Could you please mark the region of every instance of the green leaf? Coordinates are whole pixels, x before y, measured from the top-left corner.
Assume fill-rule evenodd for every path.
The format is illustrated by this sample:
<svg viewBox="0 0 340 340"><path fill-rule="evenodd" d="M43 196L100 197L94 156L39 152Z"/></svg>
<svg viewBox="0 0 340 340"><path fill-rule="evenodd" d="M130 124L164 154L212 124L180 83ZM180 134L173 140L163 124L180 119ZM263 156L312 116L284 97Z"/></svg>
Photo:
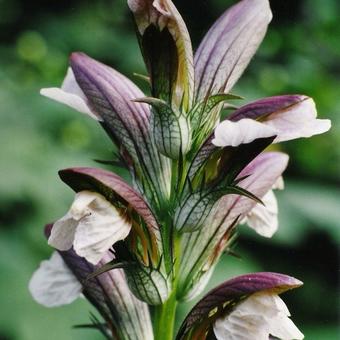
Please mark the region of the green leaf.
<svg viewBox="0 0 340 340"><path fill-rule="evenodd" d="M220 191L210 192L196 192L189 195L185 198L181 204L177 209L175 213L174 221L174 225L177 230L184 233L188 232L192 232L196 230L201 228L204 224L208 216L213 213L213 207L216 202L219 198L223 196L224 193L221 189Z"/></svg>
<svg viewBox="0 0 340 340"><path fill-rule="evenodd" d="M73 328L78 329L97 329L106 339L111 340L112 340L112 337L108 328L107 324L105 323L100 322L96 316L92 313L90 313L90 319L92 322L92 324L74 325Z"/></svg>
<svg viewBox="0 0 340 340"><path fill-rule="evenodd" d="M198 138L198 136L202 136L206 137L207 134L210 133L213 128L216 124L219 119L219 114L222 108L222 104L220 107L216 108L218 105L223 103L229 100L244 99L237 95L232 94L220 93L211 96L207 99L200 102L193 108L189 114L193 128L195 138Z"/></svg>
<svg viewBox="0 0 340 340"><path fill-rule="evenodd" d="M167 300L169 296L171 291L170 286L168 279L164 277L162 273L156 269L146 267L140 264L134 264L126 267L124 269L129 287L135 296L142 301L143 301L150 305L158 305L162 304Z"/></svg>
<svg viewBox="0 0 340 340"><path fill-rule="evenodd" d="M90 280L97 277L98 276L111 270L117 269L124 268L132 264L128 262L122 262L113 260L105 264L97 269L92 273L86 276L85 283L86 285L86 281Z"/></svg>

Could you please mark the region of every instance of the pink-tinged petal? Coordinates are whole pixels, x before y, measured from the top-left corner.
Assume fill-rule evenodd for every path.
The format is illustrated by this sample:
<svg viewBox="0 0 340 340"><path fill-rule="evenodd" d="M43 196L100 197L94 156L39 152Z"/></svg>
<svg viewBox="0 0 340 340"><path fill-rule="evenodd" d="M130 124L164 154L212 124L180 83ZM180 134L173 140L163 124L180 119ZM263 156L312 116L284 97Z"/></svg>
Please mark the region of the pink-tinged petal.
<svg viewBox="0 0 340 340"><path fill-rule="evenodd" d="M268 238L272 237L278 228L278 206L276 198L272 190L264 195L262 199L263 205L258 203L254 207L248 214L245 220L248 226L256 231L260 235Z"/></svg>
<svg viewBox="0 0 340 340"><path fill-rule="evenodd" d="M249 191L259 198L263 198L266 193L271 189L286 168L288 163L288 155L278 152L267 152L260 155L256 158L240 173L238 177L241 178L248 176L239 183L239 186ZM220 213L223 217L223 211L230 211L230 215L232 219L240 215L245 216L257 203L254 201L242 196L232 197L234 195L230 195L224 197L220 202Z"/></svg>
<svg viewBox="0 0 340 340"><path fill-rule="evenodd" d="M283 190L285 186L283 178L283 176L280 176L274 184L272 188L272 189L277 190Z"/></svg>
<svg viewBox="0 0 340 340"><path fill-rule="evenodd" d="M270 137L262 138L258 138L247 144L241 144L237 147L229 146L223 147L223 150L213 144L214 135L210 135L198 151L193 160L188 173L188 178L192 182L194 182L196 178L202 178L203 173L206 178L213 176L215 183L225 182L232 183L243 169L272 143L275 138L275 135ZM216 167L216 156L219 160Z"/></svg>
<svg viewBox="0 0 340 340"><path fill-rule="evenodd" d="M237 277L223 283L208 293L191 310L182 324L177 336L178 340L184 339L191 333L198 331L205 335L207 329L211 327L216 318L222 310L226 312L234 310L243 299L259 292L272 292L279 294L288 290L296 288L302 285L301 281L286 275L275 273L255 273ZM199 329L200 326L205 329ZM207 322L210 318L211 322Z"/></svg>
<svg viewBox="0 0 340 340"><path fill-rule="evenodd" d="M264 119L263 123L277 130L278 132L277 138L273 141L277 143L303 137L306 138L326 132L331 128L331 121L327 119L316 119L317 113L314 101L309 97L298 105L284 111L274 113L268 116Z"/></svg>
<svg viewBox="0 0 340 340"><path fill-rule="evenodd" d="M260 121L264 124L271 127L277 131L277 136L274 142L280 142L303 137L310 137L314 135L323 133L329 130L331 126L331 122L326 119L316 119L317 115L314 101L310 98L302 95L285 95L280 96L265 98L246 105L235 111L228 119L232 121L239 121L246 118L249 118Z"/></svg>
<svg viewBox="0 0 340 340"><path fill-rule="evenodd" d="M128 4L134 15L138 31L138 35L143 54L151 79L154 97L165 99L169 94L172 102L178 107L184 105L186 111L191 104L193 95L194 79L193 55L190 37L186 26L179 12L171 0L128 0Z"/></svg>
<svg viewBox="0 0 340 340"><path fill-rule="evenodd" d="M111 172L102 169L92 168L71 168L59 171L60 178L76 192L85 190L96 191L103 195L106 199L114 204L118 200L125 205L129 205L145 222L149 228L150 232L157 237L159 237L159 226L153 214L148 205L139 193L138 193L132 188L121 178L117 175Z"/></svg>
<svg viewBox="0 0 340 340"><path fill-rule="evenodd" d="M138 170L135 172L144 174L138 180L143 180L144 187L154 196L153 199L157 200L161 196L166 196L170 193L168 177L170 170L168 160L159 154L150 134L150 110L148 104L138 103L133 101L134 99L144 97L143 93L129 80L125 77L111 68L81 53L73 53L70 59L71 66L74 72L77 82L88 99L90 105L104 121L103 126L113 140L127 152L133 161L133 166Z"/></svg>
<svg viewBox="0 0 340 340"><path fill-rule="evenodd" d="M199 47L195 55L195 82L196 100L200 100L205 99L207 95L222 92L229 92L249 63L263 39L272 16L268 0L243 0L238 3L229 9L221 16L207 33Z"/></svg>
<svg viewBox="0 0 340 340"><path fill-rule="evenodd" d="M42 261L39 267L33 275L29 283L29 290L35 301L46 307L56 307L71 303L81 295L82 291L82 286L75 276L66 265L58 252L54 252L49 260Z"/></svg>
<svg viewBox="0 0 340 340"><path fill-rule="evenodd" d="M257 139L263 138L270 137L277 135L275 128L272 128L254 120L245 118L238 121L234 122L227 120L222 122L215 128L214 137L212 142L215 146L224 147L231 146L235 147L241 144L247 144Z"/></svg>
<svg viewBox="0 0 340 340"><path fill-rule="evenodd" d="M191 295L190 290L195 289L194 287L197 277L193 278L194 273L201 273L198 275L204 275L209 268L215 264L224 250L231 232L238 220L246 216L257 203L248 197L233 194L229 194L222 197L217 203L213 210L214 214L208 217L203 228L197 231L183 235L182 242L182 247L183 251L179 277L179 297L184 299ZM239 179L245 178L237 184L257 197L262 198L269 191L286 168L288 161L288 155L277 152L267 152L258 156L247 166L242 170L238 176Z"/></svg>
<svg viewBox="0 0 340 340"><path fill-rule="evenodd" d="M96 113L91 110L88 105L88 101L85 95L77 83L74 76L72 69L68 68L67 74L62 84L61 88L45 88L41 89L40 94L51 99L64 104L80 112L88 115L92 118L96 120L102 120Z"/></svg>

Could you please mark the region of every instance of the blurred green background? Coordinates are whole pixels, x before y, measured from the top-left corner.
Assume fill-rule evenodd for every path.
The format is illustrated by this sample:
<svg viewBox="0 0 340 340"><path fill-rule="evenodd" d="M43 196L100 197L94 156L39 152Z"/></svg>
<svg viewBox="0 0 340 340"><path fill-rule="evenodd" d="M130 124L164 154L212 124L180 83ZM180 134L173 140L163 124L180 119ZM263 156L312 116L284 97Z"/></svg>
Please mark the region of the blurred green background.
<svg viewBox="0 0 340 340"><path fill-rule="evenodd" d="M58 180L57 169L70 166L94 166L94 159L111 159L113 147L96 122L69 109L39 96L39 88L60 85L66 70L69 52L80 50L112 66L128 76L133 77L133 72L145 72L134 34L132 22L124 0L77 1L73 0L45 1L0 0L0 192L0 340L38 340L101 339L94 331L74 330L71 325L88 322L88 314L91 308L85 301L78 301L70 306L47 310L33 302L27 290L28 280L42 258L48 257L51 252L43 236L42 228L45 223L62 216L70 204L73 193ZM303 288L286 294L285 299L298 326L306 334L306 339L325 340L338 338L338 281L340 225L340 27L339 22L340 6L338 0L271 0L274 17L267 36L257 55L233 92L244 96L247 101L266 96L291 93L307 94L315 99L320 117L331 118L333 123L332 131L321 136L291 142L278 146L292 156L286 175L286 190L278 193L280 210L280 231L270 240L260 238L245 227L241 228L236 252L241 255L241 259L225 255L209 287L234 275L254 271L276 271L290 274L306 282ZM188 24L195 47L212 22L234 1L223 0L175 1ZM181 307L179 315L180 320L189 306Z"/></svg>

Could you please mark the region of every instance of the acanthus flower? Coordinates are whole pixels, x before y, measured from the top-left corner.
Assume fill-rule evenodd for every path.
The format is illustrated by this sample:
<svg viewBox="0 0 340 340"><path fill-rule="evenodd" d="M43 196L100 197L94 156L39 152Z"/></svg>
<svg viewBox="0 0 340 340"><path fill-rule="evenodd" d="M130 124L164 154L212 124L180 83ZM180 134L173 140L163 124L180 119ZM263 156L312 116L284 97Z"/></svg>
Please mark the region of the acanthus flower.
<svg viewBox="0 0 340 340"><path fill-rule="evenodd" d="M290 314L284 302L280 299L278 295L288 290L296 288L302 285L302 282L294 278L281 274L264 272L239 276L223 283L206 294L191 310L182 324L176 340L197 339L205 338L206 335L213 333L218 340L244 340L252 338L263 340L269 340L271 335L282 340L302 340L304 336L289 318Z"/></svg>
<svg viewBox="0 0 340 340"><path fill-rule="evenodd" d="M242 0L225 12L210 29L194 55L188 31L182 18L171 0L128 0L128 5L134 16L137 35L150 80L150 95L146 95L122 74L82 53L73 53L70 58L70 67L61 89L42 89L42 94L87 114L98 121L118 148L120 160L131 173L131 185L110 171L91 168L72 168L59 171L61 179L76 192L76 199L67 215L54 224L49 243L58 249L64 261L76 277L98 283L104 278L117 272L124 276L124 287L144 311L146 304L155 306L154 334L156 339L172 339L176 301L191 300L204 289L220 257L233 241L237 225L245 221L262 236L271 237L277 229L277 203L272 190L281 186L282 174L288 164L288 157L285 153L264 151L270 144L322 133L330 128L330 121L317 119L315 105L311 98L301 95L288 95L262 99L235 109L228 102L242 98L229 92L242 74L263 39L272 16L268 0ZM218 339L235 337L230 326L231 318L243 317L249 308L262 309L251 303L271 301L267 312L271 314L273 304L280 304L276 314L283 323L289 324L287 312L275 293L299 286L299 281L279 274L259 273L228 281L202 300L187 317L178 334L178 339L207 339L212 331ZM94 285L84 289L84 294L99 310L110 327L116 321L91 293L98 288ZM266 320L266 327L256 323L256 332L265 338L270 335L281 336ZM290 339L289 331L300 340L302 336L290 323L282 339ZM71 263L69 255L85 264L94 263L84 271ZM226 103L233 111L220 123L221 111ZM131 338L153 339L148 330L144 335L134 334ZM124 319L120 327L127 330L129 322ZM126 333L121 333L119 339L129 338ZM236 305L235 313L228 307ZM148 311L142 315L149 320ZM246 327L242 334L248 335Z"/></svg>

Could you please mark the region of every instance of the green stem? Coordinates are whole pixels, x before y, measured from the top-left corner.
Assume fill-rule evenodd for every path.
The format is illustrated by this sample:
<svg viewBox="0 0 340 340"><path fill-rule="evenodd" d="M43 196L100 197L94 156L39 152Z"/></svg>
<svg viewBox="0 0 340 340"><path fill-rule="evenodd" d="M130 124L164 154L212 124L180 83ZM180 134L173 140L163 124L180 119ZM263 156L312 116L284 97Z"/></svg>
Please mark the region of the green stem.
<svg viewBox="0 0 340 340"><path fill-rule="evenodd" d="M176 197L178 193L177 191L178 187L179 175L179 164L178 160L172 160L172 167L171 186L171 191L170 202L174 202L173 201Z"/></svg>
<svg viewBox="0 0 340 340"><path fill-rule="evenodd" d="M155 307L154 320L154 340L173 340L174 332L174 328L176 312L177 304L175 290L168 300L163 304Z"/></svg>

